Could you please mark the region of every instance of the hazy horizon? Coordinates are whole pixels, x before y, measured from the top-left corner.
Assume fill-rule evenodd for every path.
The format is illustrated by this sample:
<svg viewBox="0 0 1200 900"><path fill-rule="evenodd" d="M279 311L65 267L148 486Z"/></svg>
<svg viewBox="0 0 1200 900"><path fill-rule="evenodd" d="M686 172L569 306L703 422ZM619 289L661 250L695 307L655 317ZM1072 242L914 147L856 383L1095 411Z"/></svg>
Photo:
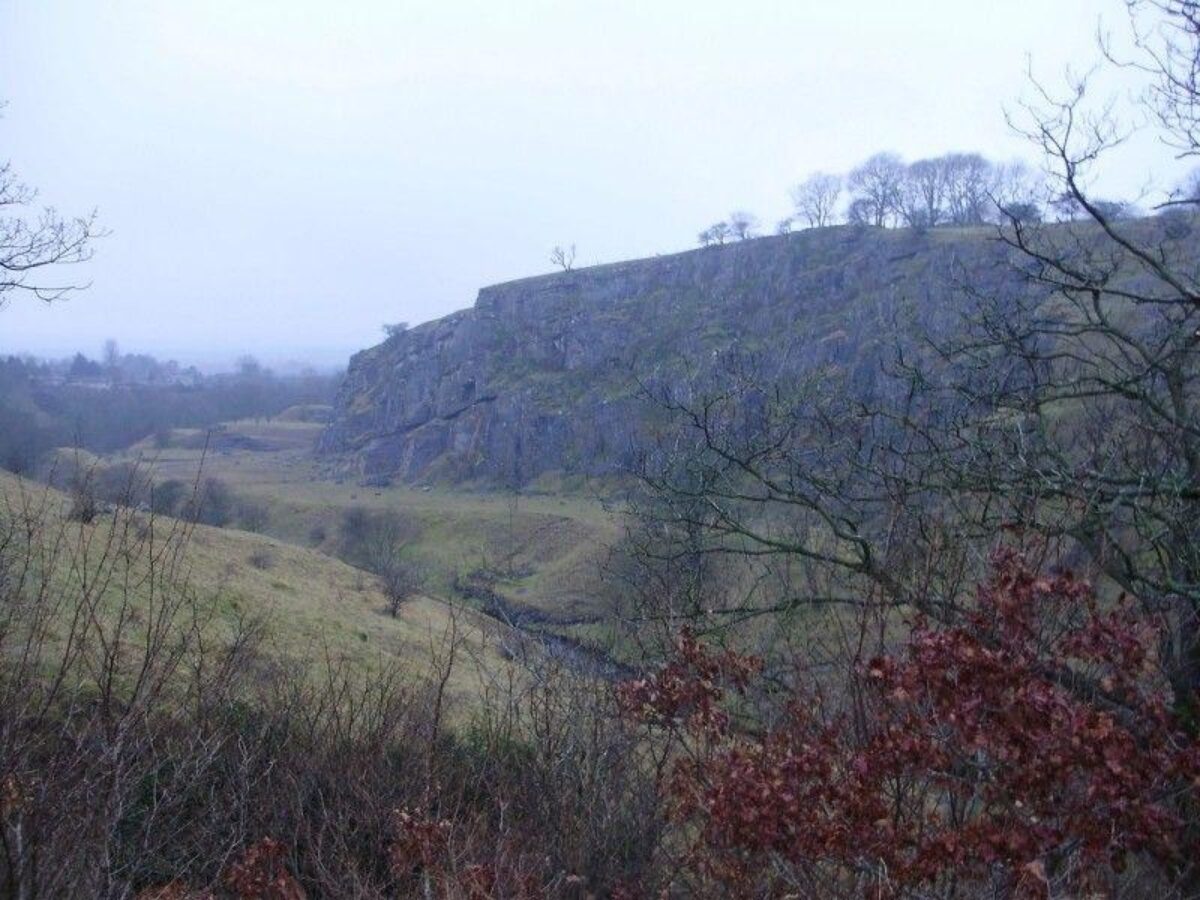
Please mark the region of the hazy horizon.
<svg viewBox="0 0 1200 900"><path fill-rule="evenodd" d="M1103 0L967 8L960 2L833 4L522 4L516 10L485 4L212 2L87 4L79 0L0 0L0 156L65 215L96 209L110 235L97 243L95 259L73 276L92 282L90 289L50 308L20 297L0 313L0 352L97 352L110 336L125 349L217 368L248 352L275 366L292 359L327 368L381 339L383 322L419 323L470 305L483 285L550 271L549 252L555 244L576 244L579 266L690 249L699 230L735 208L756 212L769 232L788 209L788 188L813 170L844 171L877 150L893 150L910 159L954 150L976 150L998 160L1032 156L1002 116L1027 91L1026 64L1057 85L1068 62L1094 58L1098 23L1120 24L1124 4ZM1153 154L1134 140L1125 150L1124 180L1103 188L1132 197L1148 182Z"/></svg>

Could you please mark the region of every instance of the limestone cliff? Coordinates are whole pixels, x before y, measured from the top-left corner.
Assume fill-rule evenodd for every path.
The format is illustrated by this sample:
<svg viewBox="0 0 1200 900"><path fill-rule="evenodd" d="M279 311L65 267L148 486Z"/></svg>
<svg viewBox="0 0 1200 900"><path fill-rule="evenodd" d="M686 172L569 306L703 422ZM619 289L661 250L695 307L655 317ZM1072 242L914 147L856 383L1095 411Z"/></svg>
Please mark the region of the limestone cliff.
<svg viewBox="0 0 1200 900"><path fill-rule="evenodd" d="M975 272L984 258L997 263L999 251L979 232L910 232L842 227L798 233L520 280L481 289L474 307L416 327L355 355L319 450L337 465L364 479L477 479L494 483L525 482L550 471L593 475L618 472L629 465L652 425L652 414L639 397L639 387L688 374L702 379L715 361L740 352L778 360L781 367L798 369L832 364L850 370L853 382L868 390L899 309L907 303L927 325L948 314L954 297L953 270L968 256Z"/></svg>

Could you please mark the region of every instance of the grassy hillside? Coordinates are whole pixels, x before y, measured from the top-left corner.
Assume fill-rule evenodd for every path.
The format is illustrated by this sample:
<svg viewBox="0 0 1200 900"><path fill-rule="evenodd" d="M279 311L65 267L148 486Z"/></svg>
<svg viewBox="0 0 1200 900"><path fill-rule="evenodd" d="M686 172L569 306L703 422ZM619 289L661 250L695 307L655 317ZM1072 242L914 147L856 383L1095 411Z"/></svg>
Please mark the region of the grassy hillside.
<svg viewBox="0 0 1200 900"><path fill-rule="evenodd" d="M612 691L508 627L430 596L410 600L393 620L371 576L315 550L232 529L195 526L127 506L103 507L90 522L80 522L76 496L0 473L0 729L5 840L31 841L37 858L56 861L49 867L8 866L40 887L17 896L262 897L233 887L262 849L294 846L318 861L287 864L312 897L427 896L433 891L406 854L412 816L466 816L473 825L451 839L469 874L493 856L511 861L494 896L523 896L527 870L558 886L591 859L589 881L604 886L641 863L652 846L641 809L654 801L637 733L611 717Z"/></svg>
<svg viewBox="0 0 1200 900"><path fill-rule="evenodd" d="M366 672L395 661L417 678L430 672L433 655L442 651L453 629L462 637L467 664L456 666L449 691L462 699L477 696L482 685L511 667L498 649L504 638L501 627L468 610L428 596L415 597L404 605L397 617L390 616L374 577L325 554L259 534L197 525L183 539L184 549L175 585L185 588L216 626L247 616L264 622L267 645L279 659L311 660L327 656L360 664ZM34 522L37 531L21 541L37 541L40 558L51 560L47 577L66 587L99 577L111 578L110 594L128 585L132 588L134 613L156 601L149 594L161 588L145 576L150 564L144 543L115 533L124 531L144 537L149 526L160 536L178 534L179 522L121 508L99 515L90 525L69 520L71 498L55 490L0 471L0 522ZM117 551L133 558L131 568L119 578L102 572ZM21 548L9 547L9 555L22 556Z"/></svg>
<svg viewBox="0 0 1200 900"><path fill-rule="evenodd" d="M139 462L160 482L170 479L193 483L199 474L226 482L236 495L263 508L262 532L276 539L333 556L345 555L339 534L348 509L393 513L405 523L405 551L429 571L429 590L442 596L451 592L455 578L482 568L498 573L498 589L515 602L567 619L587 611L607 547L619 536L619 523L598 501L576 494L523 493L519 495L394 484L386 487L365 487L341 478L329 477L312 453L321 424L277 419L233 422L210 434L189 430L174 430L166 448L145 442L105 462Z"/></svg>

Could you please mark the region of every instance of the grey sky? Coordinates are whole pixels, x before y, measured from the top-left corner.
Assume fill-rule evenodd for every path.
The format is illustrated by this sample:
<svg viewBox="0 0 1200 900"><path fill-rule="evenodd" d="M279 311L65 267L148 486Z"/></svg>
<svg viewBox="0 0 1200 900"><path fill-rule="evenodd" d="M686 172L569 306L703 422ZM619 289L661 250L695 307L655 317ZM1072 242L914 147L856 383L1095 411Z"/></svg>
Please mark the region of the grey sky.
<svg viewBox="0 0 1200 900"><path fill-rule="evenodd" d="M549 270L548 252L555 243L576 243L581 265L693 247L696 231L735 208L748 208L770 223L787 212L787 188L812 169L843 170L880 148L910 157L969 148L1003 160L1025 152L1004 124L1001 107L1023 93L1026 56L1050 79L1069 61L1091 61L1098 16L1119 23L1118 0L771 2L413 2L302 0L0 0L0 96L10 101L0 128L0 154L65 213L96 207L110 231L87 270L92 289L53 309L19 299L0 314L0 351L95 350L111 335L127 348L216 364L252 351L271 361L302 357L326 365L379 340L382 321L423 321L471 304L480 285ZM1150 153L1133 155L1117 189L1131 193L1151 174Z"/></svg>

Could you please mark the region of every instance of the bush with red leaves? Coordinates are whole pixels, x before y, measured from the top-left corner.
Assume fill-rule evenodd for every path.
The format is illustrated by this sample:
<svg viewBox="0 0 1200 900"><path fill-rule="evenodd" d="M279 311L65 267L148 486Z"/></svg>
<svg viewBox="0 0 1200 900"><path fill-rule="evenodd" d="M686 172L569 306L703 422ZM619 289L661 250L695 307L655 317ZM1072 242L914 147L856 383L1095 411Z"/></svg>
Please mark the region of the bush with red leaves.
<svg viewBox="0 0 1200 900"><path fill-rule="evenodd" d="M231 865L225 877L226 887L240 900L306 900L306 892L286 866L287 849L285 845L269 837L265 837L245 850L238 862Z"/></svg>
<svg viewBox="0 0 1200 900"><path fill-rule="evenodd" d="M742 656L730 651L714 652L700 642L691 629L684 627L676 640L675 657L652 677L623 682L617 686L617 696L621 707L626 713L658 724L683 727L695 733L722 735L728 730L729 717L719 704L728 687L741 692L762 666L762 661L755 657Z"/></svg>
<svg viewBox="0 0 1200 900"><path fill-rule="evenodd" d="M461 897L467 900L494 900L502 897L514 900L538 900L551 896L536 872L521 864L526 861L510 847L498 846L485 861L468 863L457 860L451 846L456 827L463 824L400 808L394 815L394 838L388 850L391 872L402 884L414 879L423 884L425 894L441 897Z"/></svg>
<svg viewBox="0 0 1200 900"><path fill-rule="evenodd" d="M388 850L390 868L397 877L436 869L441 866L447 855L452 823L447 820L439 820L413 813L400 808L394 812L394 839Z"/></svg>
<svg viewBox="0 0 1200 900"><path fill-rule="evenodd" d="M821 717L816 696L797 689L780 724L761 735L737 734L720 708L728 686L743 691L759 661L710 652L685 633L676 658L654 677L620 687L622 708L633 718L670 729L706 751L680 754L669 788L674 814L697 836L688 859L695 871L730 890L803 889L821 896L977 896L982 889L1004 896L1047 896L1064 891L1110 892L1135 877L1158 892L1189 892L1197 881L1200 745L1172 710L1192 698L1174 698L1154 659L1160 628L1124 601L1103 610L1088 585L1069 575L1040 576L1012 551L996 554L992 578L979 589L972 611L952 627L916 622L901 650L859 666L845 712Z"/></svg>

